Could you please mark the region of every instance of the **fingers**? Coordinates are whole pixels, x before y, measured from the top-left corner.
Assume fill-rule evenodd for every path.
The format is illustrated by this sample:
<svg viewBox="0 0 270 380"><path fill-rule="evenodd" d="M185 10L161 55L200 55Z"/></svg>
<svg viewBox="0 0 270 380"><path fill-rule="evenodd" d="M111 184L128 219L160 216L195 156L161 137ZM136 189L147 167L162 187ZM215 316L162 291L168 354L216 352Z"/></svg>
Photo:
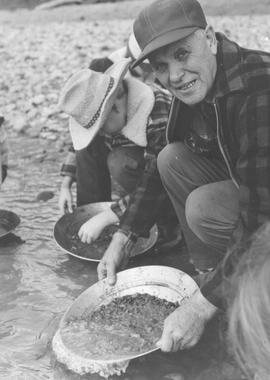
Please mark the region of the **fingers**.
<svg viewBox="0 0 270 380"><path fill-rule="evenodd" d="M58 203L59 209L61 214L64 214L65 213L66 201L67 200L63 199L64 198L60 196Z"/></svg>
<svg viewBox="0 0 270 380"><path fill-rule="evenodd" d="M158 347L164 352L172 352L174 351L175 343L172 335L168 328L165 326L163 330L162 336L160 340L156 343L157 347Z"/></svg>
<svg viewBox="0 0 270 380"><path fill-rule="evenodd" d="M72 213L73 211L72 203L72 199L67 199L65 205L65 209L66 207L67 212Z"/></svg>
<svg viewBox="0 0 270 380"><path fill-rule="evenodd" d="M94 240L92 232L89 231L89 227L88 222L85 222L80 228L78 232L78 235L82 242L90 244Z"/></svg>
<svg viewBox="0 0 270 380"><path fill-rule="evenodd" d="M180 350L188 349L194 347L197 343L199 339L199 335L195 335L195 337L192 333L191 335L186 334L185 336L182 336L181 331L176 329L175 331L170 331L168 328L164 327L163 333L161 338L156 344L156 346L160 348L163 352L176 352Z"/></svg>
<svg viewBox="0 0 270 380"><path fill-rule="evenodd" d="M80 238L83 243L87 243L90 244L93 240L91 235L86 232L82 229L80 229L78 233L79 238Z"/></svg>
<svg viewBox="0 0 270 380"><path fill-rule="evenodd" d="M105 278L106 278L107 274L106 264L101 260L99 264L98 265L97 269L98 279L101 280Z"/></svg>
<svg viewBox="0 0 270 380"><path fill-rule="evenodd" d="M106 278L106 276L108 280L108 284L112 286L115 285L116 281L116 270L115 266L111 263L107 263L106 260L101 260L97 268L98 279L101 280Z"/></svg>
<svg viewBox="0 0 270 380"><path fill-rule="evenodd" d="M107 264L107 276L109 285L111 285L111 286L115 285L116 281L116 267L113 262L110 262L108 266Z"/></svg>

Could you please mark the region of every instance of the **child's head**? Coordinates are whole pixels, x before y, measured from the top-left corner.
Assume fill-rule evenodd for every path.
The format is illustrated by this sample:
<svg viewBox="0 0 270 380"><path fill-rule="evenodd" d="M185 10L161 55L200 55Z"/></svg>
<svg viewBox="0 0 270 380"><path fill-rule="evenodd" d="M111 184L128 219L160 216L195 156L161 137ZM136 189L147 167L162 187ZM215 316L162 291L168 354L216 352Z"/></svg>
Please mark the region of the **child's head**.
<svg viewBox="0 0 270 380"><path fill-rule="evenodd" d="M242 368L251 376L257 373L257 378L261 380L265 380L269 378L270 368L270 223L268 223L255 233L249 247L238 265L233 278L234 292L234 296L229 311L229 336L237 359Z"/></svg>
<svg viewBox="0 0 270 380"><path fill-rule="evenodd" d="M115 134L121 131L125 125L127 120L127 87L124 79L119 83L117 95L110 111L102 127L101 126L100 134L104 134L111 135Z"/></svg>
<svg viewBox="0 0 270 380"><path fill-rule="evenodd" d="M59 104L59 108L70 116L70 131L74 147L77 151L88 146L99 131L100 132L110 134L118 132L125 126L126 114L127 91L123 79L128 69L130 63L130 59L123 59L111 66L103 73L88 69L79 71L70 78L65 85L61 94Z"/></svg>

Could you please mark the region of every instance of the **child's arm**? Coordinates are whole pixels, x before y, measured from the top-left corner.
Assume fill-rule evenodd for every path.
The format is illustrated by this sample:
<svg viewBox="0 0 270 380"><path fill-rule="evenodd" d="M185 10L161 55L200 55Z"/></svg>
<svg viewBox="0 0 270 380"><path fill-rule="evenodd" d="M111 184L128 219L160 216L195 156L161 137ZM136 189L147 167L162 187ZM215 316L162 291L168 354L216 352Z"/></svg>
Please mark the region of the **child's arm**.
<svg viewBox="0 0 270 380"><path fill-rule="evenodd" d="M6 131L3 124L4 122L4 117L0 115L0 184L3 183L7 175L8 161L8 153L9 149L7 135Z"/></svg>
<svg viewBox="0 0 270 380"><path fill-rule="evenodd" d="M82 242L90 244L90 243L94 241L98 238L105 227L118 222L119 220L116 214L110 209L98 214L91 218L86 222L82 225L78 233L78 235L80 238Z"/></svg>
<svg viewBox="0 0 270 380"><path fill-rule="evenodd" d="M72 185L76 180L76 157L75 152L72 145L70 145L67 157L61 168L61 176L63 176L63 180L61 185L58 204L59 204L60 213L64 214L66 211L70 212L74 211L72 209L73 199L71 189Z"/></svg>
<svg viewBox="0 0 270 380"><path fill-rule="evenodd" d="M63 179L60 190L59 199L58 203L60 211L63 215L66 211L72 213L73 209L72 210L73 200L71 189L73 181L73 178L69 176L65 176Z"/></svg>

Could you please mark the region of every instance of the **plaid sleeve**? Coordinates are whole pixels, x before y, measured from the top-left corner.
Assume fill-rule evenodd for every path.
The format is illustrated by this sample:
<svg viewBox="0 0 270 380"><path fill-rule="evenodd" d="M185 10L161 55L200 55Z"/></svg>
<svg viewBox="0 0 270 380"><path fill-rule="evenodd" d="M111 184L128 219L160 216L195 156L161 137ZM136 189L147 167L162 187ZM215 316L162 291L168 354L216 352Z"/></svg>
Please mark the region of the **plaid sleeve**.
<svg viewBox="0 0 270 380"><path fill-rule="evenodd" d="M160 151L166 144L166 128L171 101L171 96L167 91L156 88L154 90L155 100L155 104L149 119L149 123L147 127L147 136L148 144L145 151L145 168L142 177L133 193L131 194L127 203L119 201L114 209L119 211L122 206L122 214L118 214L120 217L120 228L127 231L131 231L138 236L148 236L150 228L154 225L160 202L164 199L164 191L158 171L157 166L157 156Z"/></svg>
<svg viewBox="0 0 270 380"><path fill-rule="evenodd" d="M239 120L238 138L240 145L240 154L237 162L236 169L240 179L240 211L245 227L250 233L256 229L270 217L270 136L269 132L270 124L270 89L266 92L258 93L248 97L241 110Z"/></svg>
<svg viewBox="0 0 270 380"><path fill-rule="evenodd" d="M62 165L61 170L61 176L69 176L75 180L76 180L76 154L72 144L70 145L67 156L65 161Z"/></svg>

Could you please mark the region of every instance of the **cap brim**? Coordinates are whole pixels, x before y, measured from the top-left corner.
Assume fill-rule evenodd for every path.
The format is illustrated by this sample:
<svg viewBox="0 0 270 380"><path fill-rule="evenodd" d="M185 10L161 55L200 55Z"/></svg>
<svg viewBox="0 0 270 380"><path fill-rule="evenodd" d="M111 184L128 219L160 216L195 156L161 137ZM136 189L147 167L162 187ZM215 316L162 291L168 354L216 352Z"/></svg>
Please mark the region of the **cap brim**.
<svg viewBox="0 0 270 380"><path fill-rule="evenodd" d="M178 29L167 32L167 33L157 37L150 42L143 50L142 52L137 59L131 64L131 68L135 67L141 63L146 59L155 51L165 46L175 42L182 39L186 37L199 28L195 26L183 29Z"/></svg>

